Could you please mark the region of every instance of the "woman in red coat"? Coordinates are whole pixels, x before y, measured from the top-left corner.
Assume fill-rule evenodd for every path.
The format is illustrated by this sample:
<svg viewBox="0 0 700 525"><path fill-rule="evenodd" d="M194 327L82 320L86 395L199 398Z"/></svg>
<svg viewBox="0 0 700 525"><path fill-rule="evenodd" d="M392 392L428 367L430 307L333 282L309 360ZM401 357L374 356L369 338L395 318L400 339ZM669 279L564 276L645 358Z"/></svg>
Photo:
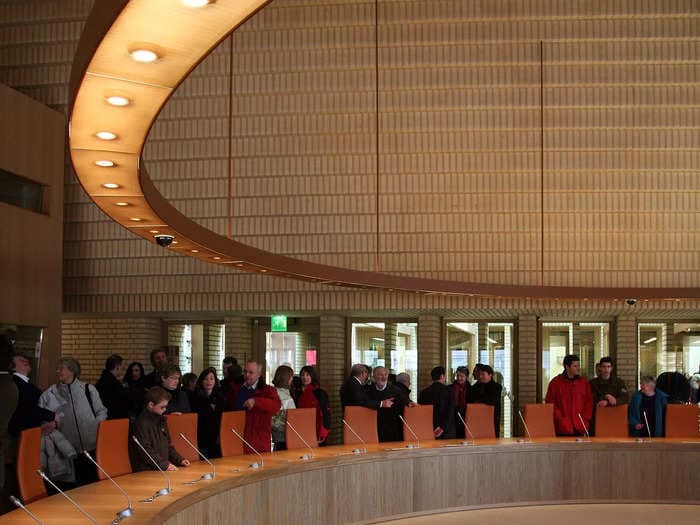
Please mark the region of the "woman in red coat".
<svg viewBox="0 0 700 525"><path fill-rule="evenodd" d="M301 386L301 393L298 400L297 408L308 408L312 407L316 409L316 424L317 438L319 445L324 445L330 429L330 413L327 393L320 388L316 372L313 366L303 366L300 372Z"/></svg>

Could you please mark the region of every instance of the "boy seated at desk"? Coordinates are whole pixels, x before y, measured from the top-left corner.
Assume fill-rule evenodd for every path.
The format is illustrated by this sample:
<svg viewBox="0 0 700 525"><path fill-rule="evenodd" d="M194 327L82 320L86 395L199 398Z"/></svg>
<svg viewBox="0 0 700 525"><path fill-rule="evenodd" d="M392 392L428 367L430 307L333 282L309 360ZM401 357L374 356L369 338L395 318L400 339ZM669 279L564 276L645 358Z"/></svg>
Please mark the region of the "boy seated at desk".
<svg viewBox="0 0 700 525"><path fill-rule="evenodd" d="M144 407L134 423L132 429L132 433L153 458L162 470L173 471L178 470L178 466L189 466L190 462L178 453L172 444L166 423L164 413L171 398L170 394L160 387L155 386L146 391L144 398ZM154 464L132 440L130 440L131 463L134 471L156 470Z"/></svg>

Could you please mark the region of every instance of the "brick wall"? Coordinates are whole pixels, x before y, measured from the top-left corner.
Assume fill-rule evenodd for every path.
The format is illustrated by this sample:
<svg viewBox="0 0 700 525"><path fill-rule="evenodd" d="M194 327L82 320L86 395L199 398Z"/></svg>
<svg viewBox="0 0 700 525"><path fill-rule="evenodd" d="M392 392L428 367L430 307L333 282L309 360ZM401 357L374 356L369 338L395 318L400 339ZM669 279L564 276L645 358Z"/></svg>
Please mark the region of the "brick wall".
<svg viewBox="0 0 700 525"><path fill-rule="evenodd" d="M121 355L127 363L134 361L142 361L147 373L151 369L149 358L150 351L161 346L162 326L160 319L143 318L93 319L63 319L62 324L62 356L70 355L78 359L81 365L81 378L92 383L98 379L104 367L104 362L107 356L114 353Z"/></svg>
<svg viewBox="0 0 700 525"><path fill-rule="evenodd" d="M318 370L322 388L328 393L332 418L331 432L328 441L331 445L342 442L342 413L339 392L341 386L349 372L346 368L345 348L346 342L346 322L344 317L333 315L325 315L320 317L320 339L318 351Z"/></svg>

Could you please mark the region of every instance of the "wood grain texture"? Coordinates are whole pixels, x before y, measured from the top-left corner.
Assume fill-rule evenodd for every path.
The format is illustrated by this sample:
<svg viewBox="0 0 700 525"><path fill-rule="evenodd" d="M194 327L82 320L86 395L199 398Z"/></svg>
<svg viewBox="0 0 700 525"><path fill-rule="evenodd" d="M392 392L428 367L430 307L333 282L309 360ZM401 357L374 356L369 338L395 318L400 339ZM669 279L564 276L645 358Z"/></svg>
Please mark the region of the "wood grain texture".
<svg viewBox="0 0 700 525"><path fill-rule="evenodd" d="M217 479L190 486L181 484L209 470L204 462L172 473L173 493L152 504L137 503L130 523L142 525L201 525L226 522L233 516L244 523L267 523L294 524L299 522L337 524L376 520L382 517L470 506L528 504L539 502L655 502L700 504L692 481L700 465L700 443L661 439L643 443L633 441L596 440L592 442L552 439L530 443L502 440L481 440L477 446L465 446L456 441L427 443L419 449L388 450L392 444L371 445L368 455L349 455L349 447L325 447L317 450L317 459L302 462L295 451L266 454L264 469L250 469L251 456L217 459ZM73 490L72 495L102 522L110 520L113 512L123 501L107 481ZM47 524L72 523L75 512L59 497L49 497L30 506ZM135 500L148 496L165 482L157 472L143 472L117 478ZM30 521L16 511L0 518L0 524L24 524ZM640 465L644 465L645 476L639 476Z"/></svg>

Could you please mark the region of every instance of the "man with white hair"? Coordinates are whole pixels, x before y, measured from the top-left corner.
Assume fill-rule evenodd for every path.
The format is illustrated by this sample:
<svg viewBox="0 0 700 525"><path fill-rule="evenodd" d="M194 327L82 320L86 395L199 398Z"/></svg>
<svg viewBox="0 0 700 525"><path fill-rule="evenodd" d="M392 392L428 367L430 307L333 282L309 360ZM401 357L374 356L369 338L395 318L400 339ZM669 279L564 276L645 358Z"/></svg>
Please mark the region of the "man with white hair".
<svg viewBox="0 0 700 525"><path fill-rule="evenodd" d="M403 427L399 415L403 414L404 405L401 396L396 387L388 382L388 370L382 366L377 366L373 370L374 383L366 387L369 398L375 401L381 402L388 399L393 399L393 405L386 407L380 407L377 411L377 426L379 441L382 442L403 440Z"/></svg>

